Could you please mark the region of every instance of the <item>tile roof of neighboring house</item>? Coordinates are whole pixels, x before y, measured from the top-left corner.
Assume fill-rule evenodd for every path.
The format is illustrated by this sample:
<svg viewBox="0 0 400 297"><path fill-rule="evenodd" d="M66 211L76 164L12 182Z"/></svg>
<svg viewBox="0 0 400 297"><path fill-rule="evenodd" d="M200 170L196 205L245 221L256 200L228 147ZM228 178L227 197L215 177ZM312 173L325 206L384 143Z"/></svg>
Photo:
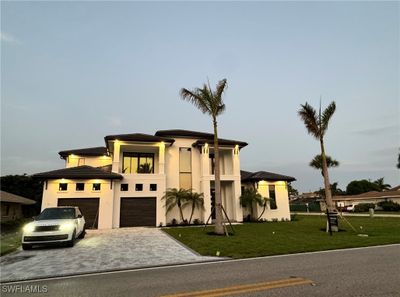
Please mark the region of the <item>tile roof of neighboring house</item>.
<svg viewBox="0 0 400 297"><path fill-rule="evenodd" d="M173 137L191 138L198 139L194 144L194 146L202 145L207 142L208 143L213 144L214 134L187 130L178 129L174 129L172 130L160 130L155 133L156 136L170 136L168 137L175 136ZM248 145L246 142L235 140L225 139L219 138L219 144L222 145L239 145L240 148L244 147Z"/></svg>
<svg viewBox="0 0 400 297"><path fill-rule="evenodd" d="M73 167L62 169L45 172L32 175L32 177L40 179L58 179L62 178L75 179L123 179L122 175L116 173L108 172L102 169L84 165L83 166Z"/></svg>
<svg viewBox="0 0 400 297"><path fill-rule="evenodd" d="M388 191L400 191L400 185L397 186L392 188Z"/></svg>
<svg viewBox="0 0 400 297"><path fill-rule="evenodd" d="M36 201L20 196L10 193L4 191L0 191L0 201L2 202L6 202L17 203L25 205L31 205L36 203Z"/></svg>
<svg viewBox="0 0 400 297"><path fill-rule="evenodd" d="M112 164L107 165L98 167L95 167L99 169L100 169L106 172L112 172Z"/></svg>
<svg viewBox="0 0 400 297"><path fill-rule="evenodd" d="M72 154L84 156L99 156L108 155L108 152L106 147L92 147L90 148L75 149L60 151L59 154L60 156L65 159L67 156Z"/></svg>
<svg viewBox="0 0 400 297"><path fill-rule="evenodd" d="M390 190L381 192L373 191L372 191L356 195L343 195L333 196L333 198L332 199L337 201L344 200L353 200L374 199L385 199L396 198L400 198L400 192L399 190L391 191L393 190Z"/></svg>
<svg viewBox="0 0 400 297"><path fill-rule="evenodd" d="M132 134L128 134L110 135L106 136L105 139L106 143L111 140L131 141L144 142L148 142L152 143L157 142L166 142L172 144L175 140L170 138L165 137L161 137L147 134L138 133L134 133Z"/></svg>
<svg viewBox="0 0 400 297"><path fill-rule="evenodd" d="M242 182L251 181L259 181L263 180L270 181L286 181L291 182L297 180L293 177L279 174L263 171L260 171L252 173L247 171L241 171L241 178Z"/></svg>

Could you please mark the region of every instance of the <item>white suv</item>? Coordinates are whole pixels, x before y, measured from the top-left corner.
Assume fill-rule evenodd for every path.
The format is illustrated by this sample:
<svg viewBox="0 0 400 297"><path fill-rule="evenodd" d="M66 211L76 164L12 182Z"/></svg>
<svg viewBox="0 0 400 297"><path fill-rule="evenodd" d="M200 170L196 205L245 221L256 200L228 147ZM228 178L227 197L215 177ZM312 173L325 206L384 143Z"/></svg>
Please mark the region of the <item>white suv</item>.
<svg viewBox="0 0 400 297"><path fill-rule="evenodd" d="M24 226L22 237L22 247L25 251L31 249L33 245L44 244L63 243L71 247L74 245L76 238L83 238L85 235L85 220L78 207L54 207L44 209L34 221Z"/></svg>

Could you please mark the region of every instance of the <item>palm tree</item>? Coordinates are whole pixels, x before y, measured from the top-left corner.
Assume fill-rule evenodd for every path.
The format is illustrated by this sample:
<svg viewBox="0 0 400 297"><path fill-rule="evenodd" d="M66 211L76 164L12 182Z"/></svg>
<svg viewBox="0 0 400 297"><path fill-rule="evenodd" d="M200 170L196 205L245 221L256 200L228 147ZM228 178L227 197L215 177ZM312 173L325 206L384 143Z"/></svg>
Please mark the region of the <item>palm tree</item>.
<svg viewBox="0 0 400 297"><path fill-rule="evenodd" d="M190 225L194 212L195 209L198 208L204 209L204 194L202 193L198 193L190 191L189 191L187 199L187 204L191 203L191 213L188 224L189 223Z"/></svg>
<svg viewBox="0 0 400 297"><path fill-rule="evenodd" d="M215 174L215 213L216 217L215 224L215 234L224 235L224 229L222 223L222 211L221 188L220 178L219 157L218 132L217 125L217 117L225 111L225 104L223 103L222 96L227 86L227 79L221 79L216 86L215 92L212 90L209 84L204 84L202 88L197 88L191 91L187 89L183 88L180 91L181 98L195 105L202 113L210 115L212 119L214 132L214 144L215 166L214 170Z"/></svg>
<svg viewBox="0 0 400 297"><path fill-rule="evenodd" d="M187 203L188 199L188 197L190 194L188 190L184 189L179 189L174 188L170 189L167 189L164 196L161 198L166 200L166 208L167 212L169 212L176 206L178 206L180 214L181 220L182 222L186 222L185 221L183 214L183 206Z"/></svg>
<svg viewBox="0 0 400 297"><path fill-rule="evenodd" d="M310 161L309 166L310 166L321 171L322 177L323 175L324 177L322 167L323 169L322 162L322 157L320 153L319 155L317 155ZM327 155L326 154L326 159L327 167L329 168L334 167L338 167L340 163L336 160Z"/></svg>
<svg viewBox="0 0 400 297"><path fill-rule="evenodd" d="M257 191L255 188L251 187L252 188L244 188L240 197L240 203L242 207L245 207L250 209L250 216L252 220L254 220L253 205L253 204L257 204L261 206L266 206L266 202L263 198ZM264 211L261 215L264 213L265 209L264 207Z"/></svg>
<svg viewBox="0 0 400 297"><path fill-rule="evenodd" d="M329 211L334 210L334 205L332 200L332 196L330 186L328 170L324 144L324 137L328 128L329 122L334 113L336 109L336 105L334 101L329 104L329 106L321 113L321 105L318 114L314 108L306 102L300 109L298 112L298 114L303 121L309 134L310 134L320 142L321 155L322 161L322 169L324 181L325 193L327 207Z"/></svg>
<svg viewBox="0 0 400 297"><path fill-rule="evenodd" d="M388 190L392 187L391 186L390 184L385 184L384 182L384 178L382 178L384 177L380 178L373 182L375 184L378 186L380 191Z"/></svg>
<svg viewBox="0 0 400 297"><path fill-rule="evenodd" d="M270 199L266 197L262 197L262 201L263 199L262 203L263 209L261 213L257 219L257 221L261 219L266 209L266 208L268 201L275 203L277 203L273 200L270 200Z"/></svg>

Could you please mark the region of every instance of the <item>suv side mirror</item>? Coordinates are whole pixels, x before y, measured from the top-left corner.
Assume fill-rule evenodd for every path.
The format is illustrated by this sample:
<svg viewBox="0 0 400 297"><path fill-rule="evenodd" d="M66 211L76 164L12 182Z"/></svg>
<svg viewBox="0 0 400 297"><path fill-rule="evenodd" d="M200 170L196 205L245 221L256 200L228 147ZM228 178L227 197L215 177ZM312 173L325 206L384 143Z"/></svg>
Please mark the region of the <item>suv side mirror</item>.
<svg viewBox="0 0 400 297"><path fill-rule="evenodd" d="M83 217L82 214L80 214L76 217L78 218L82 218Z"/></svg>

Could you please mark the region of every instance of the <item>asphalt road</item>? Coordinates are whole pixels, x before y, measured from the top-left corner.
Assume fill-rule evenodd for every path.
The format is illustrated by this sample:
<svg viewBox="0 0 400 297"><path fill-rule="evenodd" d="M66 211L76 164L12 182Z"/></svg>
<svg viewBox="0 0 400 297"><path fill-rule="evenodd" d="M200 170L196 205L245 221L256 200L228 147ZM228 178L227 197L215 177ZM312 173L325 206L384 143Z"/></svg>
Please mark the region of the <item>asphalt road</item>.
<svg viewBox="0 0 400 297"><path fill-rule="evenodd" d="M171 267L156 268L73 277L1 285L1 296L69 296L138 296L142 297L151 296L161 296L180 293L185 292L195 292L188 296L302 296L400 296L400 245L387 246L281 256L242 260L238 260ZM36 290L47 291L44 293L6 293L6 290L29 291ZM226 291L212 291L225 287L237 286ZM299 279L304 280L302 284L288 285ZM270 281L278 281L279 285L271 285ZM247 287L241 286L246 284L255 285ZM200 293L206 289L208 293Z"/></svg>

